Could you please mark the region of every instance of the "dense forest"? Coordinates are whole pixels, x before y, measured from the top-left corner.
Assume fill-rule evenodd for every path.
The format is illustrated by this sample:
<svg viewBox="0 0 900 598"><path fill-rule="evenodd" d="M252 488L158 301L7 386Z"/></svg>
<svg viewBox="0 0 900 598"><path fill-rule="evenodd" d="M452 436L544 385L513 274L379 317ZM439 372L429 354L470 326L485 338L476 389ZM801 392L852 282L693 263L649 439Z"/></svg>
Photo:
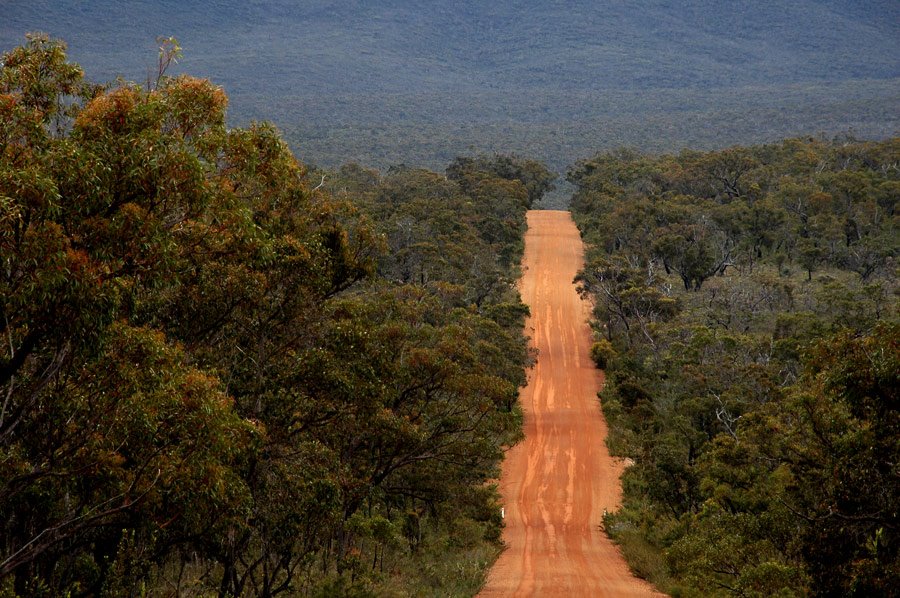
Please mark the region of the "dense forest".
<svg viewBox="0 0 900 598"><path fill-rule="evenodd" d="M538 158L561 174L573 162L604 149L628 146L654 152L720 148L728 145L763 143L795 135L853 133L868 138L885 138L900 130L900 5L892 0L802 0L737 4L723 0L493 0L384 0L375 3L356 0L212 0L202 3L173 0L4 0L0 24L0 50L20 45L24 31L43 31L68 41L71 54L94 81L113 81L119 76L142 83L153 66L156 36L175 36L186 49L174 71L201 74L230 92L229 124L245 127L253 119L274 122L302 162L332 168L351 161L383 170L398 163L441 170L458 155L480 152L513 152Z"/></svg>
<svg viewBox="0 0 900 598"><path fill-rule="evenodd" d="M500 514L494 485L503 449L521 434L516 396L530 358L521 329L527 310L514 289L527 208L552 185L553 176L537 162L503 156L459 158L442 174L401 167L381 175L356 165L310 175L270 125L225 128L226 95L207 80L166 74L179 48L166 42L155 75L146 85L93 86L67 58L63 44L39 35L3 56L0 78L0 327L0 596L275 595L472 595L499 549Z"/></svg>
<svg viewBox="0 0 900 598"><path fill-rule="evenodd" d="M477 591L502 545L496 478L504 450L522 436L517 394L534 359L522 329L528 311L516 291L527 209L542 205L556 178L543 163L511 154L447 155L442 173L404 164L376 170L350 152L321 166L303 165L271 123L228 126L223 88L173 70L182 52L173 38L162 39L158 63L144 82L92 83L59 42L39 33L2 56L0 86L0 597L107 596L467 596ZM609 448L627 461L623 508L601 522L636 572L673 596L886 596L900 587L900 331L897 276L900 139L862 141L846 136L791 139L765 145L659 155L616 149L570 167L571 207L589 252L578 288L593 303L594 361L607 372L600 403L610 426ZM808 104L806 92L826 86L877 121L895 110L852 84L821 77L793 99L812 113L836 104ZM872 63L873 87L892 95L890 59ZM471 124L498 145L518 129ZM547 123L568 153L567 131L596 135L575 121L566 129ZM438 141L417 124L399 123L425 133L409 140L407 152ZM735 131L754 129L753 117L737 110L716 123L737 120ZM693 107L677 126L701 129L706 120ZM853 21L852 10L826 2L829 11ZM779 105L760 98L761 114L779 114ZM447 110L471 108L463 96Z"/></svg>
<svg viewBox="0 0 900 598"><path fill-rule="evenodd" d="M600 400L611 429L610 448L633 462L624 475L625 508L604 518L605 529L621 546L634 569L674 596L888 596L900 589L900 331L896 258L900 249L897 204L900 194L900 138L881 142L794 139L775 144L658 156L622 151L600 154L573 167L567 176L578 187L571 206L590 249L587 264L579 278L582 291L595 302L593 356L608 378Z"/></svg>

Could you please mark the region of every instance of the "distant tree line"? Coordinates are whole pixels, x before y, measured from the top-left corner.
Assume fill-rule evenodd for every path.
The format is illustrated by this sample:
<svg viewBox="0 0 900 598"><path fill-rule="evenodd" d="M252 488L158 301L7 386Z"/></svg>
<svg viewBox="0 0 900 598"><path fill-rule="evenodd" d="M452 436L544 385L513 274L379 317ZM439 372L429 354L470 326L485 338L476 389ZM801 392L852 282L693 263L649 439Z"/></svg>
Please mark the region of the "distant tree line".
<svg viewBox="0 0 900 598"><path fill-rule="evenodd" d="M635 570L673 595L888 596L900 588L900 379L900 331L897 277L900 138L877 142L793 139L770 145L658 156L622 151L600 154L571 168L569 178L578 188L571 205L589 248L588 263L578 277L582 291L594 299L595 358L608 372L601 405L611 425L610 448L635 462L624 474L624 508L604 519L607 531L618 541Z"/></svg>

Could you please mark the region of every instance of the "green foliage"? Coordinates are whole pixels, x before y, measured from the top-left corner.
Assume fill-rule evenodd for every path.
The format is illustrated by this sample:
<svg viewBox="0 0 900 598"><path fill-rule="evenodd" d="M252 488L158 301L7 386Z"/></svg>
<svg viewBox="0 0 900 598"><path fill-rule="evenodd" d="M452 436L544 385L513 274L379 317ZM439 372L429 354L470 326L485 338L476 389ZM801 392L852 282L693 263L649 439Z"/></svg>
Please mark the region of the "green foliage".
<svg viewBox="0 0 900 598"><path fill-rule="evenodd" d="M4 265L0 283L0 521L0 574L6 595L141 595L159 590L236 596L351 591L364 595L418 595L417 555L452 568L476 554L462 582L443 572L429 581L437 595L453 586L473 590L497 549L499 525L493 479L505 445L518 439L521 418L513 406L528 358L521 325L526 312L513 285L530 182L546 179L547 171L533 162L497 157L497 164L520 166L527 175L471 168L463 184L426 171L399 170L384 178L350 166L316 189L271 124L226 130L224 91L207 81L165 72L179 52L174 40L162 40L159 77L145 88L123 82L107 89L87 86L59 43L37 36L4 57L0 86L0 256Z"/></svg>
<svg viewBox="0 0 900 598"><path fill-rule="evenodd" d="M593 343L590 350L590 354L597 367L601 369L605 369L610 360L617 354L613 346L607 339L602 339Z"/></svg>
<svg viewBox="0 0 900 598"><path fill-rule="evenodd" d="M468 189L476 188L492 176L509 181L517 181L526 187L528 198L527 207L531 207L548 192L554 190L553 182L557 177L538 161L496 154L492 157L482 156L474 158L457 158L447 169L448 178L459 181Z"/></svg>
<svg viewBox="0 0 900 598"><path fill-rule="evenodd" d="M654 157L628 152L604 154L575 166L569 177L579 187L572 204L586 240L594 246L578 282L595 300L596 330L604 332L614 354L607 361L607 384L600 397L610 426L610 449L635 461L624 476L624 509L608 518L606 527L637 571L674 595L889 595L897 585L896 508L900 479L896 475L898 337L896 269L897 221L878 189L893 188L898 140L876 143L828 144L813 140L788 140L776 145Z"/></svg>

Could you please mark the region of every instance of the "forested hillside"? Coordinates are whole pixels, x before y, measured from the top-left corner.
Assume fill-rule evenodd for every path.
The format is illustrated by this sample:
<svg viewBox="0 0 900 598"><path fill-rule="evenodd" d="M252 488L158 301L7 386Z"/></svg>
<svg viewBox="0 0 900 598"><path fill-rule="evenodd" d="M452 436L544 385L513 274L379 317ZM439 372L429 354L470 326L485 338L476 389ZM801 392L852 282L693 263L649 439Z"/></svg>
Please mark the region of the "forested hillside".
<svg viewBox="0 0 900 598"><path fill-rule="evenodd" d="M466 2L418 13L406 1L387 2L383 21L364 3L235 3L222 1L199 8L187 3L3 3L0 36L33 22L35 6L58 25L77 29L95 20L122 37L75 36L90 59L111 66L100 78L150 62L128 80L98 84L69 59L62 42L15 32L0 72L0 596L462 596L474 594L499 550L502 523L495 485L502 452L522 434L517 392L532 361L522 330L527 310L515 289L527 209L540 204L556 178L541 161L474 150L544 147L555 164L586 147L626 141L606 134L639 123L653 149L693 142L700 148L821 125L832 132L852 122L881 140L807 137L754 146L658 155L616 149L571 167L572 209L590 250L579 288L594 301L594 360L608 372L602 399L613 451L634 461L624 476L625 507L602 521L638 573L674 596L888 596L900 586L900 453L898 284L900 140L888 137L897 121L897 6L885 2L767 4L722 12L720 2L650 3L639 18L625 5L571 4L568 9ZM250 122L267 109L295 133L320 126L328 156L304 166L272 124ZM185 66L219 78L217 54L233 67L237 117L227 121L228 97L218 84L174 70ZM168 17L188 57L183 63L174 37L146 49L133 40ZM241 41L258 38L263 25L267 44L268 68ZM631 54L619 41L638 31L648 53ZM691 47L685 69L655 58ZM556 66L577 47L589 48L561 71ZM567 88L553 96L555 73L566 76ZM621 120L596 124L607 108ZM492 40L484 51L472 51L474 39ZM421 168L441 157L442 173Z"/></svg>
<svg viewBox="0 0 900 598"><path fill-rule="evenodd" d="M398 163L442 169L454 156L475 151L516 152L541 158L558 171L599 149L629 145L652 151L675 151L685 147L712 149L735 143L759 143L793 135L854 132L864 137L889 136L898 132L900 31L900 8L890 0L762 2L736 4L719 0L598 2L442 1L336 2L329 0L285 0L192 2L123 0L5 0L0 21L0 51L19 45L26 31L44 31L68 41L74 57L95 81L110 81L119 75L141 83L155 66L156 36L176 36L186 50L180 67L225 86L231 96L230 123L245 126L252 118L274 121L303 161L332 168L350 160L384 169Z"/></svg>
<svg viewBox="0 0 900 598"><path fill-rule="evenodd" d="M164 73L175 46L168 46L149 85L92 86L58 43L39 36L4 56L0 79L0 401L0 596L77 596L472 595L498 550L500 516L493 485L503 448L521 434L516 395L530 358L521 329L526 311L514 287L526 209L550 186L553 176L538 163L501 156L459 159L443 174L399 168L383 176L355 165L311 178L270 125L225 128L226 95L207 80Z"/></svg>
<svg viewBox="0 0 900 598"><path fill-rule="evenodd" d="M596 301L594 358L608 373L601 404L611 426L610 448L635 462L624 474L624 510L603 519L608 533L620 543L632 566L662 589L679 596L889 596L900 588L900 396L900 323L898 319L897 255L900 248L897 207L900 196L900 138L881 142L828 143L798 138L771 145L653 156L624 151L600 154L573 167L568 178L579 187L571 205L591 251L579 284Z"/></svg>

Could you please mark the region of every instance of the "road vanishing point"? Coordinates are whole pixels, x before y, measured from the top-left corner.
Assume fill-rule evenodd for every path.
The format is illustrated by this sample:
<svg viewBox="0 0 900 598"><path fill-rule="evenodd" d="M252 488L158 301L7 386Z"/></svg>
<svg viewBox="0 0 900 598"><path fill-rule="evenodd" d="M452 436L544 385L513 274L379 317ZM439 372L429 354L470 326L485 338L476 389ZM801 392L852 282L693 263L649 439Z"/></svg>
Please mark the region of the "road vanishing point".
<svg viewBox="0 0 900 598"><path fill-rule="evenodd" d="M601 530L603 510L616 510L620 504L622 461L611 457L606 446L607 427L596 396L603 383L603 373L596 369L590 357L591 333L588 323L590 304L579 297L573 279L584 262L584 246L569 211L528 211L520 292L532 312L525 329L538 351L538 360L520 397L524 413L525 440L507 451L500 482L505 513L503 538L506 548L488 575L481 597L536 596L661 596L646 582L633 576L618 549Z"/></svg>

